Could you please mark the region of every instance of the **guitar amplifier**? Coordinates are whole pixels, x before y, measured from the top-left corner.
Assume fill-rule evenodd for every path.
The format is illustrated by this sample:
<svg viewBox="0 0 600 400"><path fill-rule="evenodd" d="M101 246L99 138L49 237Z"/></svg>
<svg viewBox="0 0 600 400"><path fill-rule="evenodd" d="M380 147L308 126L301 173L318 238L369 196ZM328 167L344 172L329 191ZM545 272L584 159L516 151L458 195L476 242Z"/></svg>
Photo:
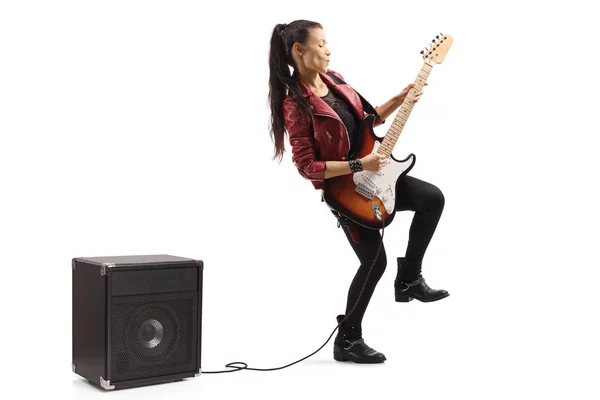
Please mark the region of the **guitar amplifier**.
<svg viewBox="0 0 600 400"><path fill-rule="evenodd" d="M76 258L72 259L72 371L104 389L119 389L175 381L201 374L201 330L203 261L167 255L141 255Z"/></svg>

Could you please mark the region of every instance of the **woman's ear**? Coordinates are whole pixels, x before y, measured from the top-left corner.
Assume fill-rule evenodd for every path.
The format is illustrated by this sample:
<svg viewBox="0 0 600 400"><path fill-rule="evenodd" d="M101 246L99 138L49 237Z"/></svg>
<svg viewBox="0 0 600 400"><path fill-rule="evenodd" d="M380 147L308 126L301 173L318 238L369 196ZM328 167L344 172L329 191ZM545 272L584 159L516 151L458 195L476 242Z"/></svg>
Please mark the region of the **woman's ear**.
<svg viewBox="0 0 600 400"><path fill-rule="evenodd" d="M293 49L292 47L293 52L299 55L302 55L303 51L303 49L301 45L297 42L295 44L294 42Z"/></svg>

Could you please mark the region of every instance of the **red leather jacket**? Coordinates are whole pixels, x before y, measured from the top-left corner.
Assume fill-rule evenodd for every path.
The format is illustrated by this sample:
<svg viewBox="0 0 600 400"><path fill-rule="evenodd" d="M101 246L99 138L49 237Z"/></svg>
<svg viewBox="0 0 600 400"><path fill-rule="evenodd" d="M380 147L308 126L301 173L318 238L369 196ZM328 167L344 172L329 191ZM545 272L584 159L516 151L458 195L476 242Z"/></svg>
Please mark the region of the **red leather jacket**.
<svg viewBox="0 0 600 400"><path fill-rule="evenodd" d="M325 161L346 161L345 156L349 150L349 136L345 126L336 112L322 99L310 91L302 81L298 81L303 95L308 101L313 113L312 120L309 121L301 115L298 106L290 92L284 100L284 116L285 124L292 150L292 160L303 177L311 181L315 189L322 189L325 185ZM328 75L320 73L321 78L327 86L331 88L350 104L360 122L366 114L357 92L347 84L336 84ZM376 117L374 126L380 125L385 122ZM341 79L345 81L342 75L332 70L328 70Z"/></svg>

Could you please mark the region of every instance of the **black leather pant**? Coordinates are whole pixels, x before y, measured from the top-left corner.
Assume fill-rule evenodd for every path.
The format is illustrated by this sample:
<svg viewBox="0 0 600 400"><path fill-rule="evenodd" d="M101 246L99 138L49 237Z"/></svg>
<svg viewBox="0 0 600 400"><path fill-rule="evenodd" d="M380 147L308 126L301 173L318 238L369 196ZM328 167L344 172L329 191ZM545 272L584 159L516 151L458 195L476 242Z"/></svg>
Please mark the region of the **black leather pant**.
<svg viewBox="0 0 600 400"><path fill-rule="evenodd" d="M443 210L445 201L444 196L440 189L434 185L410 176L406 175L396 183L396 211L404 211L409 210L415 212L409 231L409 238L405 256L408 260L421 262L437 226ZM347 226L342 225L344 231L360 262L360 266L351 284L348 295L346 311L346 316L355 303L377 251L381 237L381 230L373 230L353 223L355 231L358 235L358 244L354 241ZM360 326L365 312L376 286L385 271L387 263L387 257L383 243L380 252L363 293L357 306L348 319L348 323ZM393 222L386 229L395 224Z"/></svg>

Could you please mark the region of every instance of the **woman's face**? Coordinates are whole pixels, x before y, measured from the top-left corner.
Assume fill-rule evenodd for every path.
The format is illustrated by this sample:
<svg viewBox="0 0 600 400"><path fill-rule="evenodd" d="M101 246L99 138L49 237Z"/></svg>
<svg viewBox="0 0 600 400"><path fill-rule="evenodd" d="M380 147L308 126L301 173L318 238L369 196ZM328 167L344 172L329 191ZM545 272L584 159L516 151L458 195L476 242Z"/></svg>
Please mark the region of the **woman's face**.
<svg viewBox="0 0 600 400"><path fill-rule="evenodd" d="M302 46L297 43L294 46L294 52L297 56L297 64L302 65L307 69L314 70L319 72L326 73L330 58L330 52L327 47L327 42L325 34L323 30L319 28L311 28L309 32L306 45Z"/></svg>

